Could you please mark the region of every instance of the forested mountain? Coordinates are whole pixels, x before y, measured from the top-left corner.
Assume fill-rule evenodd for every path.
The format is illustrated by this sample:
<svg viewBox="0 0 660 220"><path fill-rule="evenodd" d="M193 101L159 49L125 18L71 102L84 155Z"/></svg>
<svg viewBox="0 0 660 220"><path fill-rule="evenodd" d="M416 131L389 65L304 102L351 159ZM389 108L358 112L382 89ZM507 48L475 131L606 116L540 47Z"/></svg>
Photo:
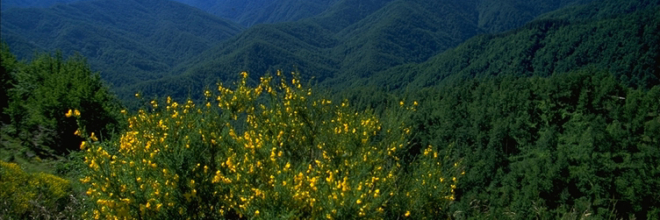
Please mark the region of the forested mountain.
<svg viewBox="0 0 660 220"><path fill-rule="evenodd" d="M179 67L175 72L186 72L182 75L153 82L146 82L124 92L140 90L152 95L160 85L172 85L166 87L181 91L170 91L175 94L187 94L187 87L176 86L178 82L211 83L218 79L228 79L238 71L263 72L279 69L287 71L300 71L303 77L308 79L313 77L319 80L326 80L329 85L339 83L359 77L367 77L375 73L401 64L422 62L434 55L457 45L463 41L478 34L501 30L507 27L519 25L541 13L567 5L580 3L584 1L553 1L538 4L539 8L532 11L527 11L531 4L526 1L518 1L511 3L514 7L490 7L487 1L368 0L370 1L340 1L318 16L295 22L268 24L254 26L239 35L208 50ZM511 14L512 16L499 15L498 22L480 22L483 16L492 16L493 13ZM525 18L514 16L521 13L531 15Z"/></svg>
<svg viewBox="0 0 660 220"><path fill-rule="evenodd" d="M189 88L212 84L219 80L228 80L240 71L257 72L271 72L277 69L288 71L300 71L305 79L314 78L332 85L377 73L402 64L419 63L478 34L496 32L521 25L542 13L569 5L576 5L587 1L545 1L537 3L526 1L512 1L501 5L485 0L463 1L397 0L339 1L322 6L325 10L312 17L294 22L256 25L232 38L227 38L241 32L240 27L227 21L216 18L184 5L164 0L134 0L118 2L103 0L62 5L47 9L17 9L6 11L2 16L2 37L21 58L28 57L35 49L48 50L59 48L67 55L77 50L89 59L91 64L100 70L102 77L112 84L123 98L136 91L142 91L146 94L162 94L166 91L183 96L189 94ZM278 6L291 10L305 5L292 1L277 1ZM242 5L267 4L259 1L243 1ZM274 9L269 11L278 15L290 13ZM209 1L187 1L188 4L201 4ZM240 4L227 0L224 4Z"/></svg>
<svg viewBox="0 0 660 220"><path fill-rule="evenodd" d="M0 219L59 218L232 219L442 219L656 219L660 211L660 86L660 0L563 0L549 1L443 0L342 0L306 5L290 1L215 1L240 7L242 15L257 13L248 29L181 3L162 0L99 0L58 5L47 9L10 9L2 12L2 42L0 52ZM246 10L259 4L272 6L270 11ZM316 9L291 14L293 5ZM63 52L34 54L34 50L59 50ZM188 0L188 4L214 3Z"/></svg>
<svg viewBox="0 0 660 220"><path fill-rule="evenodd" d="M247 27L263 23L274 23L299 20L305 18L312 17L323 12L339 0L278 0L276 1L270 0L182 0L174 0L194 6L220 17L234 21Z"/></svg>
<svg viewBox="0 0 660 220"><path fill-rule="evenodd" d="M132 84L140 81L157 79L168 73L170 69L189 57L195 55L216 44L242 31L240 26L232 22L215 17L195 8L176 2L161 0L130 0L124 1L101 0L97 1L80 2L43 9L38 8L12 9L2 12L2 39L10 45L20 58L29 58L35 50L46 51L60 49L67 56L77 52L88 58L91 65L97 70L101 71L104 79L118 87Z"/></svg>
<svg viewBox="0 0 660 220"><path fill-rule="evenodd" d="M634 89L623 84L609 72L594 68L555 74L546 78L538 77L500 76L484 78L468 78L439 87L413 92L407 99L420 100L420 110L413 119L419 148L429 145L438 146L450 151L466 165L466 176L457 188L458 198L450 212L457 218L478 216L498 219L511 217L523 219L594 218L625 218L652 219L660 213L659 193L654 189L660 186L660 170L657 165L660 158L660 97L660 86L647 89Z"/></svg>
<svg viewBox="0 0 660 220"><path fill-rule="evenodd" d="M450 212L456 218L478 216L485 218L588 218L655 218L658 214L658 193L650 188L660 187L660 171L656 166L659 155L660 118L659 43L660 5L658 1L605 1L581 6L570 7L549 14L518 29L501 34L477 36L454 48L419 64L402 65L376 74L365 80L337 88L352 102L367 108L381 108L383 102L391 101L392 92L403 94L406 100L421 100L423 110L414 115L418 140L412 142L420 148L412 152L422 152L424 145L443 146L469 165L465 179L457 189L459 198Z"/></svg>
<svg viewBox="0 0 660 220"><path fill-rule="evenodd" d="M423 63L404 65L381 72L350 87L368 84L376 86L388 86L393 89L406 87L421 88L441 84L447 82L446 78L459 79L500 75L533 76L531 75L545 76L591 66L610 71L625 84L647 88L660 84L660 65L659 28L660 18L658 2L633 1L628 8L612 3L618 1L606 1L605 4L595 3L585 6L566 9L563 13L555 13L564 17L570 17L573 12L582 19L539 19L517 30L495 35L482 35L471 39L457 47L434 57ZM587 17L583 14L590 14L594 17ZM552 14L548 17L557 17Z"/></svg>

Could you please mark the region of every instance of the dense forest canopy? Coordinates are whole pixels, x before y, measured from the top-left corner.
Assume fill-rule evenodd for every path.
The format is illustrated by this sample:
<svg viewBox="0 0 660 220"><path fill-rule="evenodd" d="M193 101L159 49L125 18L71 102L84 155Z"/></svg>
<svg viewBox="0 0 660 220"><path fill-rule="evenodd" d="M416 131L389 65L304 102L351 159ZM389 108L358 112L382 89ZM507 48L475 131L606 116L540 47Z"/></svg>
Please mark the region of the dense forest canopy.
<svg viewBox="0 0 660 220"><path fill-rule="evenodd" d="M163 0L134 0L118 2L97 0L88 2L76 2L44 9L13 9L2 13L2 37L13 49L20 59L28 59L34 50L47 51L58 49L69 55L78 50L100 72L103 79L113 85L113 90L125 100L138 90L150 95L174 95L183 99L194 88L212 84L217 80L235 80L236 72L245 71L252 72L299 71L304 79L314 79L332 84L370 76L398 65L422 62L478 34L497 33L521 26L539 15L559 8L588 3L583 0L557 1L512 1L499 5L487 0L463 1L454 0L440 1L394 0L345 1L326 1L322 4L311 2L301 5L300 1L285 0L266 3L262 1L183 1L194 6L198 4L228 4L232 7L244 8L244 16L253 18L250 13L271 13L275 21L251 26L244 30L236 19L224 20L180 3ZM282 10L302 11L310 3L320 11L295 20L287 16L301 17ZM276 8L265 11L256 6L262 4L277 4ZM272 23L281 18L290 22Z"/></svg>
<svg viewBox="0 0 660 220"><path fill-rule="evenodd" d="M352 88L372 84L378 86L388 86L393 89L410 87L416 88L440 85L453 79L478 78L499 75L532 76L547 76L587 67L594 67L609 71L625 84L635 87L639 86L649 88L659 85L660 81L659 27L660 19L660 7L656 6L640 9L628 14L619 14L598 20L588 19L575 21L554 19L534 21L519 29L496 35L483 35L472 38L455 48L435 56L420 64L408 64L389 69L353 84ZM608 8L594 8L594 12Z"/></svg>
<svg viewBox="0 0 660 220"><path fill-rule="evenodd" d="M0 58L0 218L138 218L157 219L202 218L263 219L399 219L403 218L496 219L654 219L660 216L660 11L660 0L584 0L530 1L456 0L276 1L128 0L124 1L92 0L86 1L45 1L3 1Z"/></svg>
<svg viewBox="0 0 660 220"><path fill-rule="evenodd" d="M32 8L8 10L2 13L2 39L11 46L20 59L29 59L35 51L52 51L58 49L68 56L79 53L87 58L97 71L101 71L101 77L116 88L135 84L144 81L158 79L168 75L171 68L212 46L241 32L243 28L233 22L212 16L192 7L172 1L150 0L130 0L124 1L99 0L80 2L46 8Z"/></svg>

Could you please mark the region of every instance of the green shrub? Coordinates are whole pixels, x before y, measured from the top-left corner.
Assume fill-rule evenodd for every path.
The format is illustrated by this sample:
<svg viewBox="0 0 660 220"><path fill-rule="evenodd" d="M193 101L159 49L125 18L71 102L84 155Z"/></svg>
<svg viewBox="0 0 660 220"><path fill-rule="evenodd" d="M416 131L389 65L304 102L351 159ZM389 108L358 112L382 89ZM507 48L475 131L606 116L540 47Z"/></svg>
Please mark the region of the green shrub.
<svg viewBox="0 0 660 220"><path fill-rule="evenodd" d="M152 100L150 108L128 117L128 130L112 141L96 142L94 135L79 146L84 150L88 173L81 181L89 187L86 193L94 204L86 214L88 218L124 217L133 218L181 219L186 218L285 218L326 219L426 217L445 215L444 211L452 200L459 164L443 169L443 157L438 157L437 149L429 146L418 159L403 163L403 157L408 154L410 130L405 124L406 115L415 109L416 104L395 106L380 119L370 112L357 112L351 109L348 102L335 103L317 96L294 76L289 85L282 77L279 83L274 83L274 77L262 77L256 88L246 85L247 74L243 72L243 79L231 89L219 85L217 92L205 90L206 101L199 104L189 100L181 104L167 97L163 104Z"/></svg>
<svg viewBox="0 0 660 220"><path fill-rule="evenodd" d="M44 217L44 214L57 218L57 216L63 215L65 211L71 203L72 187L69 181L53 175L44 173L37 173L33 174L24 172L17 164L0 161L0 208L0 215L2 219L23 218L31 217L36 218Z"/></svg>
<svg viewBox="0 0 660 220"><path fill-rule="evenodd" d="M3 92L8 98L7 107L2 109L4 121L9 121L8 126L3 126L3 133L19 140L21 145L42 156L63 155L71 150L75 150L82 139L74 135L79 123L83 124L89 132L94 132L100 137L109 138L113 132L121 128L119 124L120 115L118 111L120 107L119 101L110 93L108 88L103 84L98 74L93 72L83 57L78 55L65 59L59 51L53 55L49 54L40 54L33 60L28 63L17 62L13 59L3 59L13 57L3 45L2 50L3 58L2 63L3 79ZM65 117L65 113L70 109L77 109L84 114L77 120Z"/></svg>

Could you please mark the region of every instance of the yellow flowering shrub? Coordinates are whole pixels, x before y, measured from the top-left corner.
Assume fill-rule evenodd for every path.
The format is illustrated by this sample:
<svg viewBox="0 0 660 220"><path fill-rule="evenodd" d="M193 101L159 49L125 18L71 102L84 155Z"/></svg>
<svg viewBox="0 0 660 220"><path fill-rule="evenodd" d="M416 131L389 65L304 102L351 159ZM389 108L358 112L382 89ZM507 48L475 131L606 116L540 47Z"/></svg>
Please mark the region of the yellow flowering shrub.
<svg viewBox="0 0 660 220"><path fill-rule="evenodd" d="M439 210L446 203L412 202L420 199L405 195L405 190L422 195L424 190L429 190L431 202L453 200L451 181L443 181L442 166L437 165L437 154L429 160L415 160L412 164L427 164L418 169L401 163L403 155L407 153L410 130L403 121L406 109L398 106L382 120L369 112L357 112L350 108L347 101L337 103L318 97L295 76L290 81L278 75L262 77L258 86L247 85L247 73L243 73L243 79L230 88L219 85L217 90L204 92L205 102L197 103L190 100L180 103L171 99L151 101L149 108L127 116L129 128L117 140L100 143L89 138L79 146L84 150L88 173L81 181L88 187L87 194L94 203L86 218L153 218L157 219L214 218L296 218L313 219L382 218L418 216L414 213L429 207ZM422 184L411 188L411 182L420 179L408 174L412 170L416 174L432 170ZM432 216L438 212L423 212Z"/></svg>
<svg viewBox="0 0 660 220"><path fill-rule="evenodd" d="M69 181L50 174L40 173L32 174L24 172L17 164L0 161L0 216L22 218L29 216L36 209L46 208L57 211L63 209L67 202L67 196L73 192Z"/></svg>

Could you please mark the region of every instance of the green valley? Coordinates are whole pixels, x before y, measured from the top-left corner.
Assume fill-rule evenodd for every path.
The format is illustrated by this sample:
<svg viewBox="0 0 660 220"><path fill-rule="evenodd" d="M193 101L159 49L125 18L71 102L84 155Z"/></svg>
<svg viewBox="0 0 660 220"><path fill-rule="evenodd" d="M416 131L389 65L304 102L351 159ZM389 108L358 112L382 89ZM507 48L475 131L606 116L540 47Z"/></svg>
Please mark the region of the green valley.
<svg viewBox="0 0 660 220"><path fill-rule="evenodd" d="M658 219L660 212L660 76L660 0L553 0L549 1L437 0L232 1L176 0L91 0L46 6L47 1L2 10L0 89L0 219L48 218L197 219Z"/></svg>

